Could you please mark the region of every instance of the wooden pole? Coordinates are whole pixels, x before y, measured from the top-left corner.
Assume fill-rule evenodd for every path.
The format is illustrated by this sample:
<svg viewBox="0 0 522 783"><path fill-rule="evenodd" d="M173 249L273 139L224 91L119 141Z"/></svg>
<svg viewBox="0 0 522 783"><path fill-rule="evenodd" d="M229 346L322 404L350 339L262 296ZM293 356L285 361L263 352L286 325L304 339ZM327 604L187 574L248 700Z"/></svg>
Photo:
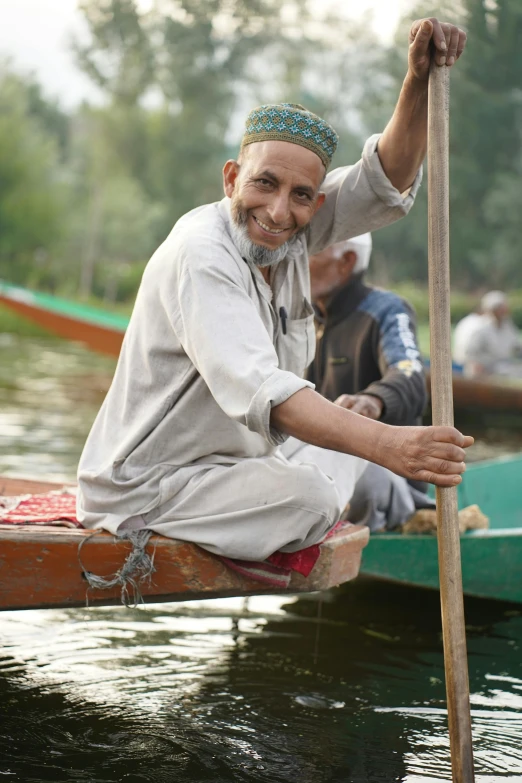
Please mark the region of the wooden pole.
<svg viewBox="0 0 522 783"><path fill-rule="evenodd" d="M450 311L449 248L449 68L432 63L429 80L428 117L428 213L430 332L431 394L434 425L454 426L453 409ZM449 732L453 783L473 783L474 779L468 675L457 502L457 487L442 488L436 487L436 494L441 605Z"/></svg>

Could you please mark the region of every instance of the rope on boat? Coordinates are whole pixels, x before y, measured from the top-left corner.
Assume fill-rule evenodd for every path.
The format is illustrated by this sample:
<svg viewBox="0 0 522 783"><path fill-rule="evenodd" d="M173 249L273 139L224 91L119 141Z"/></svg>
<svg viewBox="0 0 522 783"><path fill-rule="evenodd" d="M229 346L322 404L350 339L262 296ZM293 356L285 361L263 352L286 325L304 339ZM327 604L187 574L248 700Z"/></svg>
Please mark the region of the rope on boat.
<svg viewBox="0 0 522 783"><path fill-rule="evenodd" d="M121 568L110 577L102 577L86 570L83 565L80 556L81 548L91 537L83 538L78 547L78 561L89 586L86 593L86 605L88 607L89 589L106 590L121 585L121 603L129 608L135 608L140 604L144 603L140 587L145 582L150 584L152 576L156 569L154 565L155 549L150 556L145 550L152 533L150 530L124 531L117 539L129 540L132 545L132 549L126 558Z"/></svg>

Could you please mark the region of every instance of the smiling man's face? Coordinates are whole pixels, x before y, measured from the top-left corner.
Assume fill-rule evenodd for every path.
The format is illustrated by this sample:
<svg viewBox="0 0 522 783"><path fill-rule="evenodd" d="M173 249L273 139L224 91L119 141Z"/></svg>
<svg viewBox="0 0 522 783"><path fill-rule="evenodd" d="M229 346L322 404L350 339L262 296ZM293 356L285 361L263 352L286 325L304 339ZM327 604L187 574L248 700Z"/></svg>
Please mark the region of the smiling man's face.
<svg viewBox="0 0 522 783"><path fill-rule="evenodd" d="M271 256L270 251L282 251L305 228L324 201L324 194L319 191L325 174L325 169L319 157L313 152L299 145L281 141L265 141L251 144L243 149L239 161L228 161L224 168L224 187L226 195L231 198L232 217L236 227L242 230L253 244L268 251L267 258ZM281 260L281 252L276 252L273 259Z"/></svg>

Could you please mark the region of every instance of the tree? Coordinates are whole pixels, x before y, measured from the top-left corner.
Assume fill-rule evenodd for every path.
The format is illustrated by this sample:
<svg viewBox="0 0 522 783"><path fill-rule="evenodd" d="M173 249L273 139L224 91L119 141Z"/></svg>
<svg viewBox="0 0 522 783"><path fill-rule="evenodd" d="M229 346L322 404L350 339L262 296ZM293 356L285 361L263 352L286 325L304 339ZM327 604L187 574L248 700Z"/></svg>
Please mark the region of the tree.
<svg viewBox="0 0 522 783"><path fill-rule="evenodd" d="M412 18L435 15L464 26L468 33L468 42L464 57L452 71L451 86L450 144L450 196L452 275L454 284L470 288L495 280L498 287L522 283L521 267L513 263L513 203L522 204L521 181L516 170L521 157L521 111L520 74L522 70L522 53L518 43L522 35L522 4L512 0L462 0L457 3L440 2L427 8L425 3L417 6L399 28L395 47L390 51L386 69L390 75L388 86L381 94L380 108L387 114L400 87L406 56L407 29ZM426 188L418 196L418 201L409 218L375 235L376 256L395 279L411 277L425 281L427 277L427 243ZM396 66L400 59L402 68Z"/></svg>
<svg viewBox="0 0 522 783"><path fill-rule="evenodd" d="M361 141L357 108L362 73L370 82L379 49L361 24L360 29L327 17L320 19L310 13L308 0L289 0L284 5L276 0L165 0L147 14L140 14L135 0L89 0L82 5L90 31L90 42L76 47L80 64L105 92L110 103L106 118L112 139L111 144L152 199L166 204L164 234L179 216L196 205L222 197L221 168L225 160L236 153L243 115L255 103L291 100L331 117L341 132L340 161L359 157Z"/></svg>
<svg viewBox="0 0 522 783"><path fill-rule="evenodd" d="M51 252L60 238L62 229L60 212L64 201L64 187L60 177L59 155L56 143L51 134L35 116L34 107L31 103L33 84L27 83L3 65L0 69L0 275L14 282L23 282L36 262ZM43 102L40 95L40 109Z"/></svg>
<svg viewBox="0 0 522 783"><path fill-rule="evenodd" d="M147 32L145 15L139 15L135 0L85 0L79 4L91 32L91 43L83 44L77 41L73 43L73 50L82 69L102 90L109 94L114 102L133 107L143 95L152 81L154 69L154 58L151 43Z"/></svg>
<svg viewBox="0 0 522 783"><path fill-rule="evenodd" d="M150 255L157 243L158 225L164 223L163 206L151 199L132 172L126 157L118 155L114 135L115 115L105 108L93 108L84 106L77 114L73 123L70 142L71 158L69 163L70 197L66 213L67 234L66 253L70 259L77 259L77 264L70 271L82 297L88 297L96 287L99 294L100 284L115 296L117 292L117 281L123 268L136 262L144 262Z"/></svg>

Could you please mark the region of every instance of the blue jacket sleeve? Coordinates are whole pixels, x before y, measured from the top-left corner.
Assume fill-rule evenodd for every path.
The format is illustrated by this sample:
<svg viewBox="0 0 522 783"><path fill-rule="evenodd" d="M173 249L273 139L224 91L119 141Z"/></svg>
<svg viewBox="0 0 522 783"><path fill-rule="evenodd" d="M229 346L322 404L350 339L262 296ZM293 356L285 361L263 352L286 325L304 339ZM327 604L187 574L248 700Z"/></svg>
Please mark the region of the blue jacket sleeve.
<svg viewBox="0 0 522 783"><path fill-rule="evenodd" d="M427 401L426 382L416 335L416 322L414 312L410 305L394 294L376 291L375 294L382 293L381 297L376 296L371 306L379 331L377 360L382 376L380 380L373 383L362 392L378 397L383 403L382 422L395 425L411 425L416 423L423 412Z"/></svg>

